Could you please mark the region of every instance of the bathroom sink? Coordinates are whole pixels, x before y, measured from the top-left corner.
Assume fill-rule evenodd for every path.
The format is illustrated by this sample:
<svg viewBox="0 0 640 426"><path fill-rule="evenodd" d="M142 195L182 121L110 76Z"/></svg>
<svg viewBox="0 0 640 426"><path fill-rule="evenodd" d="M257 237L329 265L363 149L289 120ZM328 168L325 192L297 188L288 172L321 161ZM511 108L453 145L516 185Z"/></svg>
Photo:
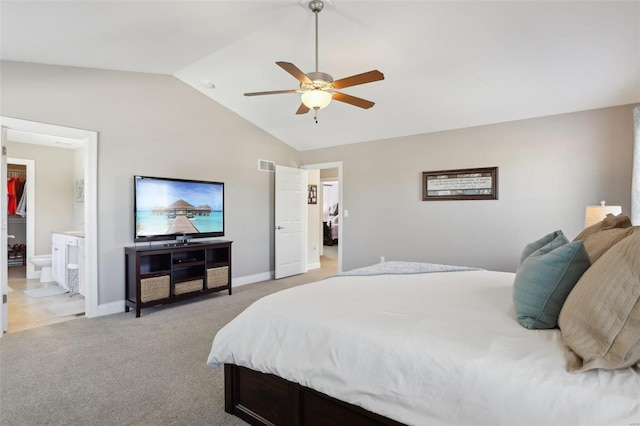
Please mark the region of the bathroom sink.
<svg viewBox="0 0 640 426"><path fill-rule="evenodd" d="M84 231L65 231L61 233L72 236L75 236L84 237Z"/></svg>

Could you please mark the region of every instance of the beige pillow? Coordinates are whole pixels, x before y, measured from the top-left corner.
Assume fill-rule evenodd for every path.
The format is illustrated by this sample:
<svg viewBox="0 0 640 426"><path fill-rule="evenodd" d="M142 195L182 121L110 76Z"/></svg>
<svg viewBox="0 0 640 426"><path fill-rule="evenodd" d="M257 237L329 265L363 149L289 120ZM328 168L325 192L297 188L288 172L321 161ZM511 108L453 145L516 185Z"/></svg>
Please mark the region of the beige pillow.
<svg viewBox="0 0 640 426"><path fill-rule="evenodd" d="M628 367L640 362L640 232L636 232L615 245L608 251L584 273L568 296L561 310L558 321L564 341L583 361L577 365L569 365L569 371L583 371L596 368L609 369Z"/></svg>
<svg viewBox="0 0 640 426"><path fill-rule="evenodd" d="M623 214L615 215L611 214L607 214L605 218L601 221L584 229L573 241L582 240L598 231L610 229L615 228L628 228L632 226L632 224L629 217Z"/></svg>
<svg viewBox="0 0 640 426"><path fill-rule="evenodd" d="M605 252L618 242L633 233L632 225L628 216L621 214L616 216L609 214L602 221L583 230L573 241L581 240L584 242L584 246L588 254L592 264L596 262Z"/></svg>

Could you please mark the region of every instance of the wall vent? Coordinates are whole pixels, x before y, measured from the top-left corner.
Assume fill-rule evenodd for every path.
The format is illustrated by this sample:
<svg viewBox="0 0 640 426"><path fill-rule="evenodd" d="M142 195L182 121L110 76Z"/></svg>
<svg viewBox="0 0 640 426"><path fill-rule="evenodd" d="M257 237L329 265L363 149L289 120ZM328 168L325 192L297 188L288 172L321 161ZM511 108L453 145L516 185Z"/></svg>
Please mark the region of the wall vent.
<svg viewBox="0 0 640 426"><path fill-rule="evenodd" d="M274 172L275 170L275 162L266 160L259 160L259 170L261 171Z"/></svg>

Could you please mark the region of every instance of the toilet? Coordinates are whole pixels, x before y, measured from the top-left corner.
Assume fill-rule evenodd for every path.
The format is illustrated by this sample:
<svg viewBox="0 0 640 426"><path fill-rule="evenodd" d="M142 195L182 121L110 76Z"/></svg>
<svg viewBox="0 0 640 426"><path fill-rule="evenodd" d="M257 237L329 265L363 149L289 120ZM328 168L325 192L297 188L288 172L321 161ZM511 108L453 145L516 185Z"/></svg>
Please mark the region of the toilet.
<svg viewBox="0 0 640 426"><path fill-rule="evenodd" d="M30 260L31 263L36 266L41 267L41 271L40 282L45 283L54 281L52 273L52 254L45 254L31 257Z"/></svg>

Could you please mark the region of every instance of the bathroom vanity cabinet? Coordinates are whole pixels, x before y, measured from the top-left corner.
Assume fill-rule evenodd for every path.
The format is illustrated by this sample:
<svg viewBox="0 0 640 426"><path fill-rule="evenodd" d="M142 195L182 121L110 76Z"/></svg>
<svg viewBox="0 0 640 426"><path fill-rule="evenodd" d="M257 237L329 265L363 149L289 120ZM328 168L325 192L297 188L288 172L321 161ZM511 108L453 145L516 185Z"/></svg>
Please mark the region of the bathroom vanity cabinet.
<svg viewBox="0 0 640 426"><path fill-rule="evenodd" d="M67 232L52 232L52 271L53 279L61 286L69 290L69 265L75 265L79 275L78 280L79 286L78 290L80 294L84 294L84 240L84 235L80 232Z"/></svg>
<svg viewBox="0 0 640 426"><path fill-rule="evenodd" d="M125 311L129 312L131 308L135 309L136 317L140 316L140 309L157 305L164 304L225 290L232 294L231 277L231 240L197 243L160 245L143 247L125 247Z"/></svg>
<svg viewBox="0 0 640 426"><path fill-rule="evenodd" d="M66 261L66 236L58 233L52 233L52 272L53 278L61 287L67 288L66 277L67 262Z"/></svg>

